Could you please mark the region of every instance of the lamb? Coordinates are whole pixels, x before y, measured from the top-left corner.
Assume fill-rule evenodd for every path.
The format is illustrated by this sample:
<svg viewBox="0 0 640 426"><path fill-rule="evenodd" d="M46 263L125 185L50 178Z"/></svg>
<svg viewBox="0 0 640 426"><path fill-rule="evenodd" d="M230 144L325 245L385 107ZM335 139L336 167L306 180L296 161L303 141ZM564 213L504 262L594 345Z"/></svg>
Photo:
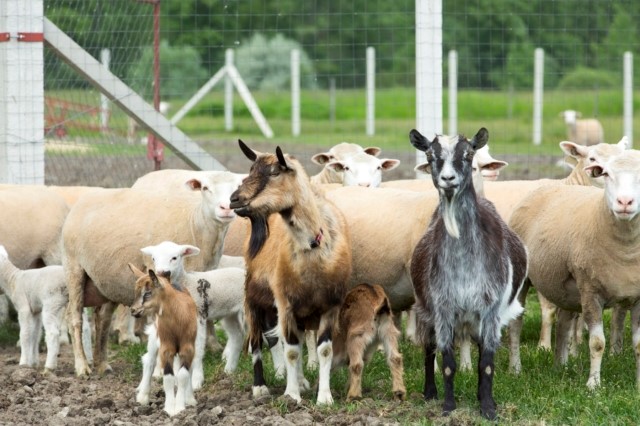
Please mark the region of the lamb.
<svg viewBox="0 0 640 426"><path fill-rule="evenodd" d="M493 396L494 355L500 343L500 329L524 311L517 297L522 288L527 268L527 254L523 243L514 232L510 230L489 201L476 195L472 185L471 164L475 150L485 145L488 139L488 131L482 127L470 142L464 137L438 136L431 142L414 129L410 132L410 141L415 148L426 152L434 185L438 189L439 203L426 232L415 248L411 264L411 276L416 296L417 335L425 350L425 375L424 396L426 400L437 398L434 370L436 348L442 352L445 393L443 411L445 416L455 409L454 380L456 366L454 352L454 337L464 329L477 342L480 356L478 364L478 396L482 416L491 420L496 418L496 405Z"/></svg>
<svg viewBox="0 0 640 426"><path fill-rule="evenodd" d="M403 400L406 393L403 376L403 360L398 348L398 339L400 332L394 323L389 301L382 287L378 285L360 284L349 291L341 307L339 317L339 324L333 342L333 356L332 369L345 364L349 365L349 376L347 401L362 398L361 380L363 368L380 344L382 343L392 378L392 390L394 399Z"/></svg>
<svg viewBox="0 0 640 426"><path fill-rule="evenodd" d="M323 168L319 173L311 177L311 181L315 184L334 183L343 183L343 177L338 171L333 168L324 167L331 162L343 160L352 155L359 153L366 153L376 158L380 153L381 149L377 147L370 147L364 148L357 144L352 143L342 142L332 147L329 151L316 154L311 158L312 162L322 166Z"/></svg>
<svg viewBox="0 0 640 426"><path fill-rule="evenodd" d="M63 268L59 265L53 265L35 269L19 269L9 260L9 256L4 246L0 245L0 287L10 299L17 311L20 328L20 335L21 355L19 364L36 368L39 364L38 352L42 328L44 324L47 352L45 367L45 373L54 371L57 367L61 330L68 301L68 297Z"/></svg>
<svg viewBox="0 0 640 426"><path fill-rule="evenodd" d="M566 110L561 112L561 116L567 125L568 139L573 142L584 145L592 145L604 142L604 133L602 125L599 120L594 118L586 119L580 119L581 113L574 110Z"/></svg>
<svg viewBox="0 0 640 426"><path fill-rule="evenodd" d="M532 285L550 301L558 306L559 328L556 334L555 360L562 365L567 361L567 328L560 319L573 316L575 312L581 312L588 327L591 365L587 386L592 389L600 385L600 370L605 344L602 317L602 309L622 302L632 308L632 332L634 348L640 346L640 293L636 282L640 267L637 261L640 251L640 219L638 203L640 192L637 183L640 176L640 152L628 150L606 161L589 164L585 169L592 176L604 176L605 190L589 187L571 187L560 185L540 188L530 194L520 203L511 216L510 225L521 237L527 246L530 254L530 266L527 284L521 295L521 300L525 300L528 285ZM511 337L518 344L522 322L520 318L512 328ZM640 387L640 352L636 351L636 379Z"/></svg>
<svg viewBox="0 0 640 426"><path fill-rule="evenodd" d="M145 262L138 247L154 244L166 240L195 245L201 249L203 255L187 259L185 267L191 270L208 270L216 267L222 254L222 246L229 223L235 217L235 213L227 208L229 193L219 189L217 180L204 178L188 180L189 187L201 194L200 198L182 195L158 195L135 189L105 189L86 194L78 200L69 213L63 229L63 264L67 278L76 374L80 376L90 374L91 370L80 346L80 313L83 306L102 307L96 310L96 333L94 359L98 372L103 373L110 368L106 356L106 341L112 314L117 303L130 306L134 299L132 277L126 273L126 266L129 262L142 266ZM196 390L201 386L203 379L202 366L195 364L193 368L193 385ZM222 182L222 188L228 187L227 182ZM144 213L137 213L144 205Z"/></svg>
<svg viewBox="0 0 640 426"><path fill-rule="evenodd" d="M169 278L156 274L152 268L145 274L129 262L128 266L137 278L135 288L135 301L131 307L131 312L135 317L148 316L155 318L155 330L149 333L148 353L143 356L144 373L148 373L153 368L147 361L155 362L156 353L159 349L160 362L164 371L163 384L165 395L165 403L164 410L169 416L173 416L184 410L187 405L195 406L196 402L191 384L192 363L194 358L197 323L197 310L195 302L188 292L174 288L173 284Z"/></svg>
<svg viewBox="0 0 640 426"><path fill-rule="evenodd" d="M198 331L196 340L195 357L201 363L204 355L207 330L206 328L207 320L221 320L228 339L222 358L226 361L225 372L230 373L236 370L244 339L243 323L240 319L243 315L245 270L241 268L231 267L212 270L204 272L187 272L184 268L184 259L201 253L199 248L191 245L180 245L170 241L164 241L159 244L142 248L141 251L152 258L155 272L160 275L170 277L174 286L187 289L195 300L198 311ZM142 399L148 402L150 375L144 386L145 376L139 388L138 401ZM146 398L140 397L146 393Z"/></svg>
<svg viewBox="0 0 640 426"><path fill-rule="evenodd" d="M305 329L318 330L319 385L317 403L329 405L333 403L330 387L330 370L333 356L332 341L334 326L347 289L346 285L351 272L351 250L349 234L343 215L310 181L302 166L296 159L284 155L278 146L275 154L256 153L239 140L240 149L253 163L249 175L231 197L231 206L238 215L250 218L252 226L245 257L247 265L247 278L245 282L245 312L254 367L253 396L268 394L262 370L261 346L267 320L274 318L273 311L274 299L277 311L278 333L284 344L287 383L285 393L297 402L301 401L300 386L306 387L308 383L302 374L300 343Z"/></svg>

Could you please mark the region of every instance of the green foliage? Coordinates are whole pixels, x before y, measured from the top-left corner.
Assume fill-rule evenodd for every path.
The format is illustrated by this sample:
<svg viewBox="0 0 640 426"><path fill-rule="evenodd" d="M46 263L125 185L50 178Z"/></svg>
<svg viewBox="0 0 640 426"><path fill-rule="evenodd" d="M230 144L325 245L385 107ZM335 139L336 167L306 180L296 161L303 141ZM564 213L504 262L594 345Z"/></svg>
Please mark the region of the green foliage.
<svg viewBox="0 0 640 426"><path fill-rule="evenodd" d="M160 83L162 99L170 99L183 96L189 96L197 91L207 78L207 72L201 65L201 60L199 54L192 46L172 46L164 39L160 44ZM129 71L128 81L137 92L147 99L153 99L153 47L149 46L143 49L141 57Z"/></svg>
<svg viewBox="0 0 640 426"><path fill-rule="evenodd" d="M300 59L300 81L301 87L311 89L316 88L315 74L312 63L300 44L294 40L288 39L281 34L277 34L269 40L262 33L256 33L247 42L242 44L236 51L235 63L243 79L250 89L269 90L289 89L291 84L291 52L295 49L299 51Z"/></svg>
<svg viewBox="0 0 640 426"><path fill-rule="evenodd" d="M580 90L589 89L608 89L621 86L619 80L614 73L606 71L580 67L565 75L558 84L558 88L564 90L576 89Z"/></svg>

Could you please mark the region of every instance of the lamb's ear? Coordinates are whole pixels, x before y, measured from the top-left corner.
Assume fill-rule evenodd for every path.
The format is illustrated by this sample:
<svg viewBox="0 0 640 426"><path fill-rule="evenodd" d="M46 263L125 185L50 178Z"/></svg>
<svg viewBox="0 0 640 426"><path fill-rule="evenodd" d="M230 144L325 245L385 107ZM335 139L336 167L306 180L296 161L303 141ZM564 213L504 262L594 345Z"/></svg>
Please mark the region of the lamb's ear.
<svg viewBox="0 0 640 426"><path fill-rule="evenodd" d="M332 161L325 165L325 167L339 173L344 171L346 167L344 163L342 161L334 160L336 161Z"/></svg>
<svg viewBox="0 0 640 426"><path fill-rule="evenodd" d="M364 152L370 155L376 156L377 157L381 152L381 148L377 147L366 147L365 149L364 147Z"/></svg>
<svg viewBox="0 0 640 426"><path fill-rule="evenodd" d="M561 149L566 155L578 160L582 159L586 157L588 153L588 149L586 146L582 145L569 141L563 141L559 143Z"/></svg>
<svg viewBox="0 0 640 426"><path fill-rule="evenodd" d="M627 136L623 136L617 144L620 148L625 150L630 149L630 144L628 139Z"/></svg>
<svg viewBox="0 0 640 426"><path fill-rule="evenodd" d="M195 191L196 190L200 190L203 188L203 184L202 183L199 179L193 178L184 183L187 187L188 188Z"/></svg>
<svg viewBox="0 0 640 426"><path fill-rule="evenodd" d="M333 156L328 153L319 153L312 156L311 161L319 165L324 165L329 162L333 160Z"/></svg>
<svg viewBox="0 0 640 426"><path fill-rule="evenodd" d="M131 271L132 271L136 278L137 279L145 275L145 273L143 272L134 265L132 263L128 263L128 266Z"/></svg>
<svg viewBox="0 0 640 426"><path fill-rule="evenodd" d="M428 150L432 142L430 141L419 132L415 129L410 130L410 143L418 150L425 152Z"/></svg>
<svg viewBox="0 0 640 426"><path fill-rule="evenodd" d="M480 166L481 171L482 170L500 170L505 167L509 165L506 161L495 160Z"/></svg>
<svg viewBox="0 0 640 426"><path fill-rule="evenodd" d="M470 142L474 150L478 151L477 150L483 147L487 144L489 138L489 134L487 129L483 127L478 130L478 131L474 137L472 138Z"/></svg>
<svg viewBox="0 0 640 426"><path fill-rule="evenodd" d="M604 167L599 164L595 163L585 166L584 170L588 176L593 177L591 178L596 178L607 175L606 170L605 172Z"/></svg>
<svg viewBox="0 0 640 426"><path fill-rule="evenodd" d="M242 151L248 159L250 159L254 163L257 157L257 153L250 148L240 139L238 139L239 146Z"/></svg>
<svg viewBox="0 0 640 426"><path fill-rule="evenodd" d="M383 171L387 171L392 170L399 166L401 161L397 159L381 159L381 163L380 167L381 167Z"/></svg>
<svg viewBox="0 0 640 426"><path fill-rule="evenodd" d="M182 245L181 248L182 252L181 252L183 257L185 257L197 255L200 253L200 249L198 247L190 245Z"/></svg>
<svg viewBox="0 0 640 426"><path fill-rule="evenodd" d="M278 159L280 167L285 170L290 170L289 166L287 164L283 153L280 147L278 145L276 148L276 155Z"/></svg>
<svg viewBox="0 0 640 426"><path fill-rule="evenodd" d="M416 165L414 168L415 171L421 172L427 174L431 174L432 168L431 169L431 164L428 162L427 162Z"/></svg>

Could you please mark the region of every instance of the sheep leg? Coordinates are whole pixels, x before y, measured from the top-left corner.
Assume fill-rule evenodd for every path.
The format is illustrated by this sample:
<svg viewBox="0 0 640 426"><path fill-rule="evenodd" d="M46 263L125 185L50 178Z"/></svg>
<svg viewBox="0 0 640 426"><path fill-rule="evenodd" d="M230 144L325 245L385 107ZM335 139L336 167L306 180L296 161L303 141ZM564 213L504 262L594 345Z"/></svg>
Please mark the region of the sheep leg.
<svg viewBox="0 0 640 426"><path fill-rule="evenodd" d="M576 313L571 312L563 309L557 309L556 343L555 348L555 365L565 365L568 361L570 341L571 331L575 325Z"/></svg>
<svg viewBox="0 0 640 426"><path fill-rule="evenodd" d="M34 328L33 323L36 321L28 307L26 309L18 311L18 317L20 328L20 339L21 355L19 365L21 365L32 367L34 362L33 358L33 345L32 341L34 341L36 337L34 334Z"/></svg>
<svg viewBox="0 0 640 426"><path fill-rule="evenodd" d="M244 339L244 333L242 325L237 314L234 313L228 317L223 318L221 321L222 328L224 329L227 336L227 342L223 351L222 358L226 361L225 370L226 373L232 373L236 370Z"/></svg>
<svg viewBox="0 0 640 426"><path fill-rule="evenodd" d="M93 357L92 338L93 330L89 308L84 308L82 312L82 343L83 351L87 360L89 364L93 364ZM66 324L66 321L63 322Z"/></svg>
<svg viewBox="0 0 640 426"><path fill-rule="evenodd" d="M536 293L540 304L541 312L541 326L538 347L545 350L551 350L551 338L552 328L556 311L556 306L547 299L539 292Z"/></svg>
<svg viewBox="0 0 640 426"><path fill-rule="evenodd" d="M215 353L219 352L223 349L221 345L218 340L215 327L215 320L207 320L207 333L206 346L209 348L211 352ZM224 353L223 356L224 358Z"/></svg>
<svg viewBox="0 0 640 426"><path fill-rule="evenodd" d="M82 318L82 311L84 304L84 289L86 278L84 272L81 268L69 261L65 263L66 281L69 294L68 311L67 310L68 320L72 331L71 335L74 357L75 371L77 376L88 376L91 372L87 358L82 346L82 327L83 323Z"/></svg>
<svg viewBox="0 0 640 426"><path fill-rule="evenodd" d="M394 399L399 400L403 400L406 394L406 390L403 377L404 372L403 367L403 357L399 350L398 342L400 334L400 330L396 327L394 322L388 317L382 317L378 330L378 337L382 342L386 357L387 365L389 366L392 378L392 390Z"/></svg>
<svg viewBox="0 0 640 426"><path fill-rule="evenodd" d="M317 339L317 334L316 330L309 329L305 331L305 338L307 349L307 368L310 370L314 370L318 368L318 364L317 347L316 343Z"/></svg>
<svg viewBox="0 0 640 426"><path fill-rule="evenodd" d="M584 318L581 314L578 314L576 318L576 326L574 336L575 341L578 346L582 344L583 338L583 333L586 329Z"/></svg>
<svg viewBox="0 0 640 426"><path fill-rule="evenodd" d="M611 342L610 351L611 354L620 354L623 348L624 330L624 324L626 316L627 309L617 304L613 307L612 312L610 330L610 338Z"/></svg>
<svg viewBox="0 0 640 426"><path fill-rule="evenodd" d="M509 370L515 374L519 374L521 371L520 344L521 334L523 325L524 315L520 315L509 323ZM518 296L518 300L523 308L525 307L527 295L532 283L528 278L524 282L521 290Z"/></svg>
<svg viewBox="0 0 640 426"><path fill-rule="evenodd" d="M456 370L456 364L453 347L453 342L446 348L442 351L443 357L442 363L443 365L444 393L443 415L449 415L456 407L454 395L454 378Z"/></svg>
<svg viewBox="0 0 640 426"><path fill-rule="evenodd" d="M7 322L9 318L9 300L7 296L8 295L3 294L2 295L0 291L0 326Z"/></svg>
<svg viewBox="0 0 640 426"><path fill-rule="evenodd" d="M33 336L31 348L32 353L31 357L32 361L32 367L36 368L39 364L39 351L42 334L43 325L42 320L42 313L39 313L33 316L34 321L32 322L33 332Z"/></svg>
<svg viewBox="0 0 640 426"><path fill-rule="evenodd" d="M42 312L46 343L47 349L47 353L45 365L45 372L49 372L54 371L57 367L57 360L60 344L60 330L61 326L64 322L64 317L65 305L55 307L55 308L44 307Z"/></svg>
<svg viewBox="0 0 640 426"><path fill-rule="evenodd" d="M112 302L108 302L99 307L94 310L96 333L94 356L94 361L97 372L102 375L113 370L108 363L107 353L110 325L116 304Z"/></svg>
<svg viewBox="0 0 640 426"><path fill-rule="evenodd" d="M147 343L147 352L142 357L143 373L141 381L137 388L136 401L142 405L148 405L152 378L152 373L156 365L161 363L156 360L159 347L159 341L157 335L157 330L154 324L151 324L146 327L146 332L148 336Z"/></svg>
<svg viewBox="0 0 640 426"><path fill-rule="evenodd" d="M495 351L490 349L483 345L479 345L479 353L480 353L478 365L478 399L480 403L481 413L486 419L493 420L496 418L496 404L493 395L493 380L495 367L494 360Z"/></svg>
<svg viewBox="0 0 640 426"><path fill-rule="evenodd" d="M193 359L192 370L192 386L195 391L202 387L204 381L203 360L206 348L207 330L207 319L199 317L197 321L197 327L195 347L195 355Z"/></svg>
<svg viewBox="0 0 640 426"><path fill-rule="evenodd" d="M118 332L118 344L131 343L140 343L139 337L135 335L135 320L131 314L129 309L123 305L119 305L116 310L114 329Z"/></svg>
<svg viewBox="0 0 640 426"><path fill-rule="evenodd" d="M406 311L406 325L405 334L408 339L415 344L418 344L416 333L416 315L413 307Z"/></svg>
<svg viewBox="0 0 640 426"><path fill-rule="evenodd" d="M639 391L640 389L640 302L631 308L631 322L632 340L636 361L636 386Z"/></svg>
<svg viewBox="0 0 640 426"><path fill-rule="evenodd" d="M330 379L333 356L333 346L332 342L333 324L337 323L340 307L338 306L330 309L321 316L318 332L318 345L317 350L319 362L319 382L317 403L320 404L332 405L333 403L330 386Z"/></svg>
<svg viewBox="0 0 640 426"><path fill-rule="evenodd" d="M586 286L581 289L581 296L582 312L589 331L590 367L590 373L587 383L587 387L592 390L596 388L600 385L600 375L602 359L604 353L606 341L603 330L602 312L603 308L597 296L588 291L584 291Z"/></svg>

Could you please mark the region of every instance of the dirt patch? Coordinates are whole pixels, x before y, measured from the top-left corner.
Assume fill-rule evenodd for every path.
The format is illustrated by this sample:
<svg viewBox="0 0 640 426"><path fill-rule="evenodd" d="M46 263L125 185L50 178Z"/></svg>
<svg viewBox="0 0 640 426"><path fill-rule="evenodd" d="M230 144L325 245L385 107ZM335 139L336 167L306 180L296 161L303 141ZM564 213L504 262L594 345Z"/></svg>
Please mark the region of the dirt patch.
<svg viewBox="0 0 640 426"><path fill-rule="evenodd" d="M300 404L281 396L283 389L271 389L275 396L252 400L250 389L239 389L234 377L222 374L217 380L209 379L203 388L196 393L197 405L171 418L163 412L164 396L161 383L153 383L150 405L142 406L135 402L135 388L140 378L135 367L115 357L110 360L114 373L100 377L94 376L87 379L76 378L74 374L72 350L68 344L61 348L59 368L55 375L43 375L41 371L18 366L20 354L19 347L0 347L0 379L3 384L3 390L0 394L0 425L28 424L33 425L187 425L313 425L317 424L338 425L377 425L398 424L397 419L411 403L383 402L366 399L359 402L356 409L329 409L316 407L313 402L305 400Z"/></svg>

